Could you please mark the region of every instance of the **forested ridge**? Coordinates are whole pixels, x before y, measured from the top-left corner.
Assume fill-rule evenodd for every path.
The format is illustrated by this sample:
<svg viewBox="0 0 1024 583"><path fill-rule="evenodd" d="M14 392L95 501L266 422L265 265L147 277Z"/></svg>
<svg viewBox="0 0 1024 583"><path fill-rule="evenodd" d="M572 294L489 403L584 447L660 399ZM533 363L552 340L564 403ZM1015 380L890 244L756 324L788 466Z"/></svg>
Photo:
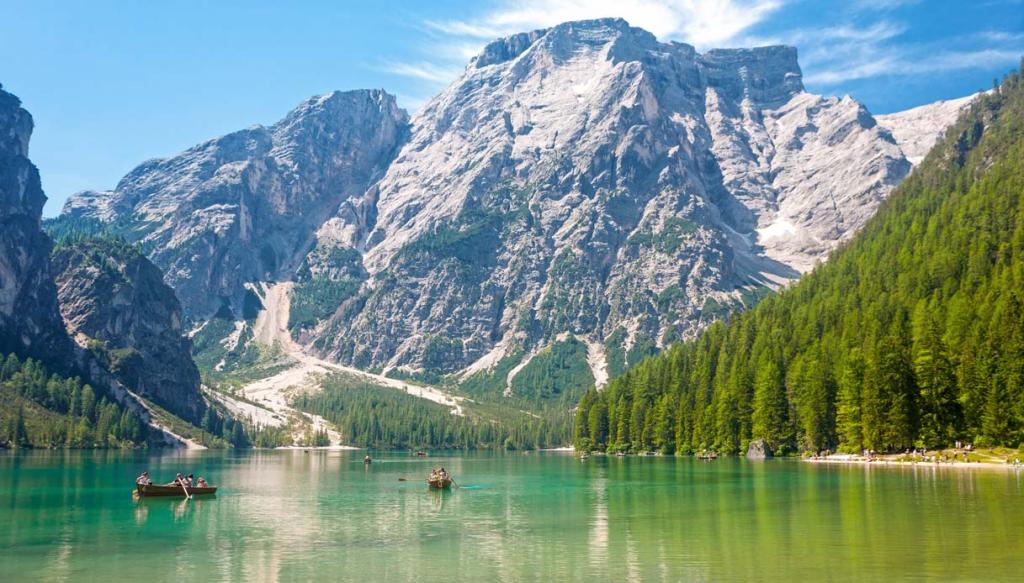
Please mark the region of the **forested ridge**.
<svg viewBox="0 0 1024 583"><path fill-rule="evenodd" d="M613 380L603 391L590 391L582 398L574 420L574 442L578 449L683 453L708 449L738 453L753 439L764 439L776 452L815 451L827 449L892 451L919 446L946 446L960 439L983 445L1019 446L1024 440L1024 90L1019 73L1013 71L990 93L980 95L916 170L898 188L857 236L796 284L725 323L717 323L693 341L678 344Z"/></svg>
<svg viewBox="0 0 1024 583"><path fill-rule="evenodd" d="M467 402L464 416L453 415L447 407L401 392L355 381L345 375L335 375L325 379L322 390L312 393L300 393L290 403L298 409L318 414L332 423L342 435L344 443L363 447L387 448L492 449L517 450L561 446L568 440L570 422L568 412L559 415L556 409L544 410L539 414L531 414L475 402Z"/></svg>
<svg viewBox="0 0 1024 583"><path fill-rule="evenodd" d="M149 428L137 416L100 390L96 390L78 378L71 378L49 373L42 363L32 359L20 360L14 353L5 357L0 354L0 401L4 404L0 412L0 447L37 447L50 448L69 447L82 448L137 447L145 444L149 435Z"/></svg>

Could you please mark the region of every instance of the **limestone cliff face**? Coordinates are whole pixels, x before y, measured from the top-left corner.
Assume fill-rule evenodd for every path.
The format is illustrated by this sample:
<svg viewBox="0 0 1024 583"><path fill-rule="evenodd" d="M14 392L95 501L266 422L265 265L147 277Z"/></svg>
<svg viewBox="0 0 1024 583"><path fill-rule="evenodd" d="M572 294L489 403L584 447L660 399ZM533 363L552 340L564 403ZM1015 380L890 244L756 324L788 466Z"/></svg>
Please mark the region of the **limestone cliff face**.
<svg viewBox="0 0 1024 583"><path fill-rule="evenodd" d="M356 225L372 220L372 202L363 199L369 185L380 177L405 134L406 114L396 106L394 98L380 90L332 93L307 100L272 127L256 126L206 142L172 158L147 161L125 176L113 191L78 193L65 206L66 215L99 219L110 224L119 233L146 248L148 257L166 273L166 280L175 290L192 319L207 318L229 301L238 313L246 282L290 278L312 243L313 233L332 216L347 216Z"/></svg>
<svg viewBox="0 0 1024 583"><path fill-rule="evenodd" d="M50 241L40 228L41 212L46 199L42 189L38 171L28 158L28 147L33 125L31 115L22 108L17 97L0 88L0 352L15 352L49 360L67 367L71 352L71 346L62 324L50 267Z"/></svg>
<svg viewBox="0 0 1024 583"><path fill-rule="evenodd" d="M164 282L162 272L131 245L111 239L89 239L58 246L53 255L53 265L60 303L60 310L68 330L79 344L88 351L126 387L190 421L199 422L205 407L199 391L200 376L191 356L191 342L183 333L181 308L173 290Z"/></svg>

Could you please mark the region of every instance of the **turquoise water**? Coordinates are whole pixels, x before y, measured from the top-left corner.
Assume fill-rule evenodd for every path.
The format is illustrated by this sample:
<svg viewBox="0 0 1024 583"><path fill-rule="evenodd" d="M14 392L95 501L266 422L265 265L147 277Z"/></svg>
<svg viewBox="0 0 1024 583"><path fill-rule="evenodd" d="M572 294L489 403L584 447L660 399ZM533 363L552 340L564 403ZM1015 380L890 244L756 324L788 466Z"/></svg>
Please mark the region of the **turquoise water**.
<svg viewBox="0 0 1024 583"><path fill-rule="evenodd" d="M423 459L403 453L374 453L375 463L364 469L361 452L311 451L177 453L33 452L0 454L0 579L7 581L69 580L204 581L493 581L866 580L1018 580L1024 579L1024 473L1017 471L815 465L786 460L756 462L734 459L702 462L687 458L592 458L583 462L559 453L440 455ZM159 482L183 470L203 475L223 490L213 499L134 501L130 495L133 478L147 468ZM433 465L445 465L462 487L451 492L428 491L423 479Z"/></svg>

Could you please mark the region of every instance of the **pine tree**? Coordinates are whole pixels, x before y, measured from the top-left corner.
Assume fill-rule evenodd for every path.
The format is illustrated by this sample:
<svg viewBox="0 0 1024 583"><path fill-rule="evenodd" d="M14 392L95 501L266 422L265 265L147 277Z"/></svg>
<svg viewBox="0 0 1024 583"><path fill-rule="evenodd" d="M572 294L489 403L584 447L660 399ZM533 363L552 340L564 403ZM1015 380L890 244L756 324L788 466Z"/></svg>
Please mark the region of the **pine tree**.
<svg viewBox="0 0 1024 583"><path fill-rule="evenodd" d="M963 415L957 396L956 379L941 336L941 332L935 313L937 307L933 302L930 306L923 298L918 304L914 311L913 364L916 383L920 391L921 413L920 439L929 447L939 447L951 443L963 430Z"/></svg>
<svg viewBox="0 0 1024 583"><path fill-rule="evenodd" d="M861 348L852 348L846 358L838 386L837 427L841 449L848 452L859 453L865 448L863 435L861 394L864 384L865 364Z"/></svg>
<svg viewBox="0 0 1024 583"><path fill-rule="evenodd" d="M781 368L773 358L765 354L759 361L754 384L755 388L753 412L753 423L752 438L763 439L774 451L779 452L790 445L790 433L788 429L788 405L785 392L784 379Z"/></svg>

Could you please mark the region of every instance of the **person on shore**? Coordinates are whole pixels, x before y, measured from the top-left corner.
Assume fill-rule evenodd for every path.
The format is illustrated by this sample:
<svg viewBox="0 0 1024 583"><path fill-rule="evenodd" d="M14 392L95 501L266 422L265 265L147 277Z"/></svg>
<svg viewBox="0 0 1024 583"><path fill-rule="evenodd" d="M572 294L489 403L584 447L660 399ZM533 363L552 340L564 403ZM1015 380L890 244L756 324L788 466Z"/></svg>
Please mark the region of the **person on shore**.
<svg viewBox="0 0 1024 583"><path fill-rule="evenodd" d="M149 471L145 471L137 478L136 483L139 485L151 485L152 481L149 476Z"/></svg>

